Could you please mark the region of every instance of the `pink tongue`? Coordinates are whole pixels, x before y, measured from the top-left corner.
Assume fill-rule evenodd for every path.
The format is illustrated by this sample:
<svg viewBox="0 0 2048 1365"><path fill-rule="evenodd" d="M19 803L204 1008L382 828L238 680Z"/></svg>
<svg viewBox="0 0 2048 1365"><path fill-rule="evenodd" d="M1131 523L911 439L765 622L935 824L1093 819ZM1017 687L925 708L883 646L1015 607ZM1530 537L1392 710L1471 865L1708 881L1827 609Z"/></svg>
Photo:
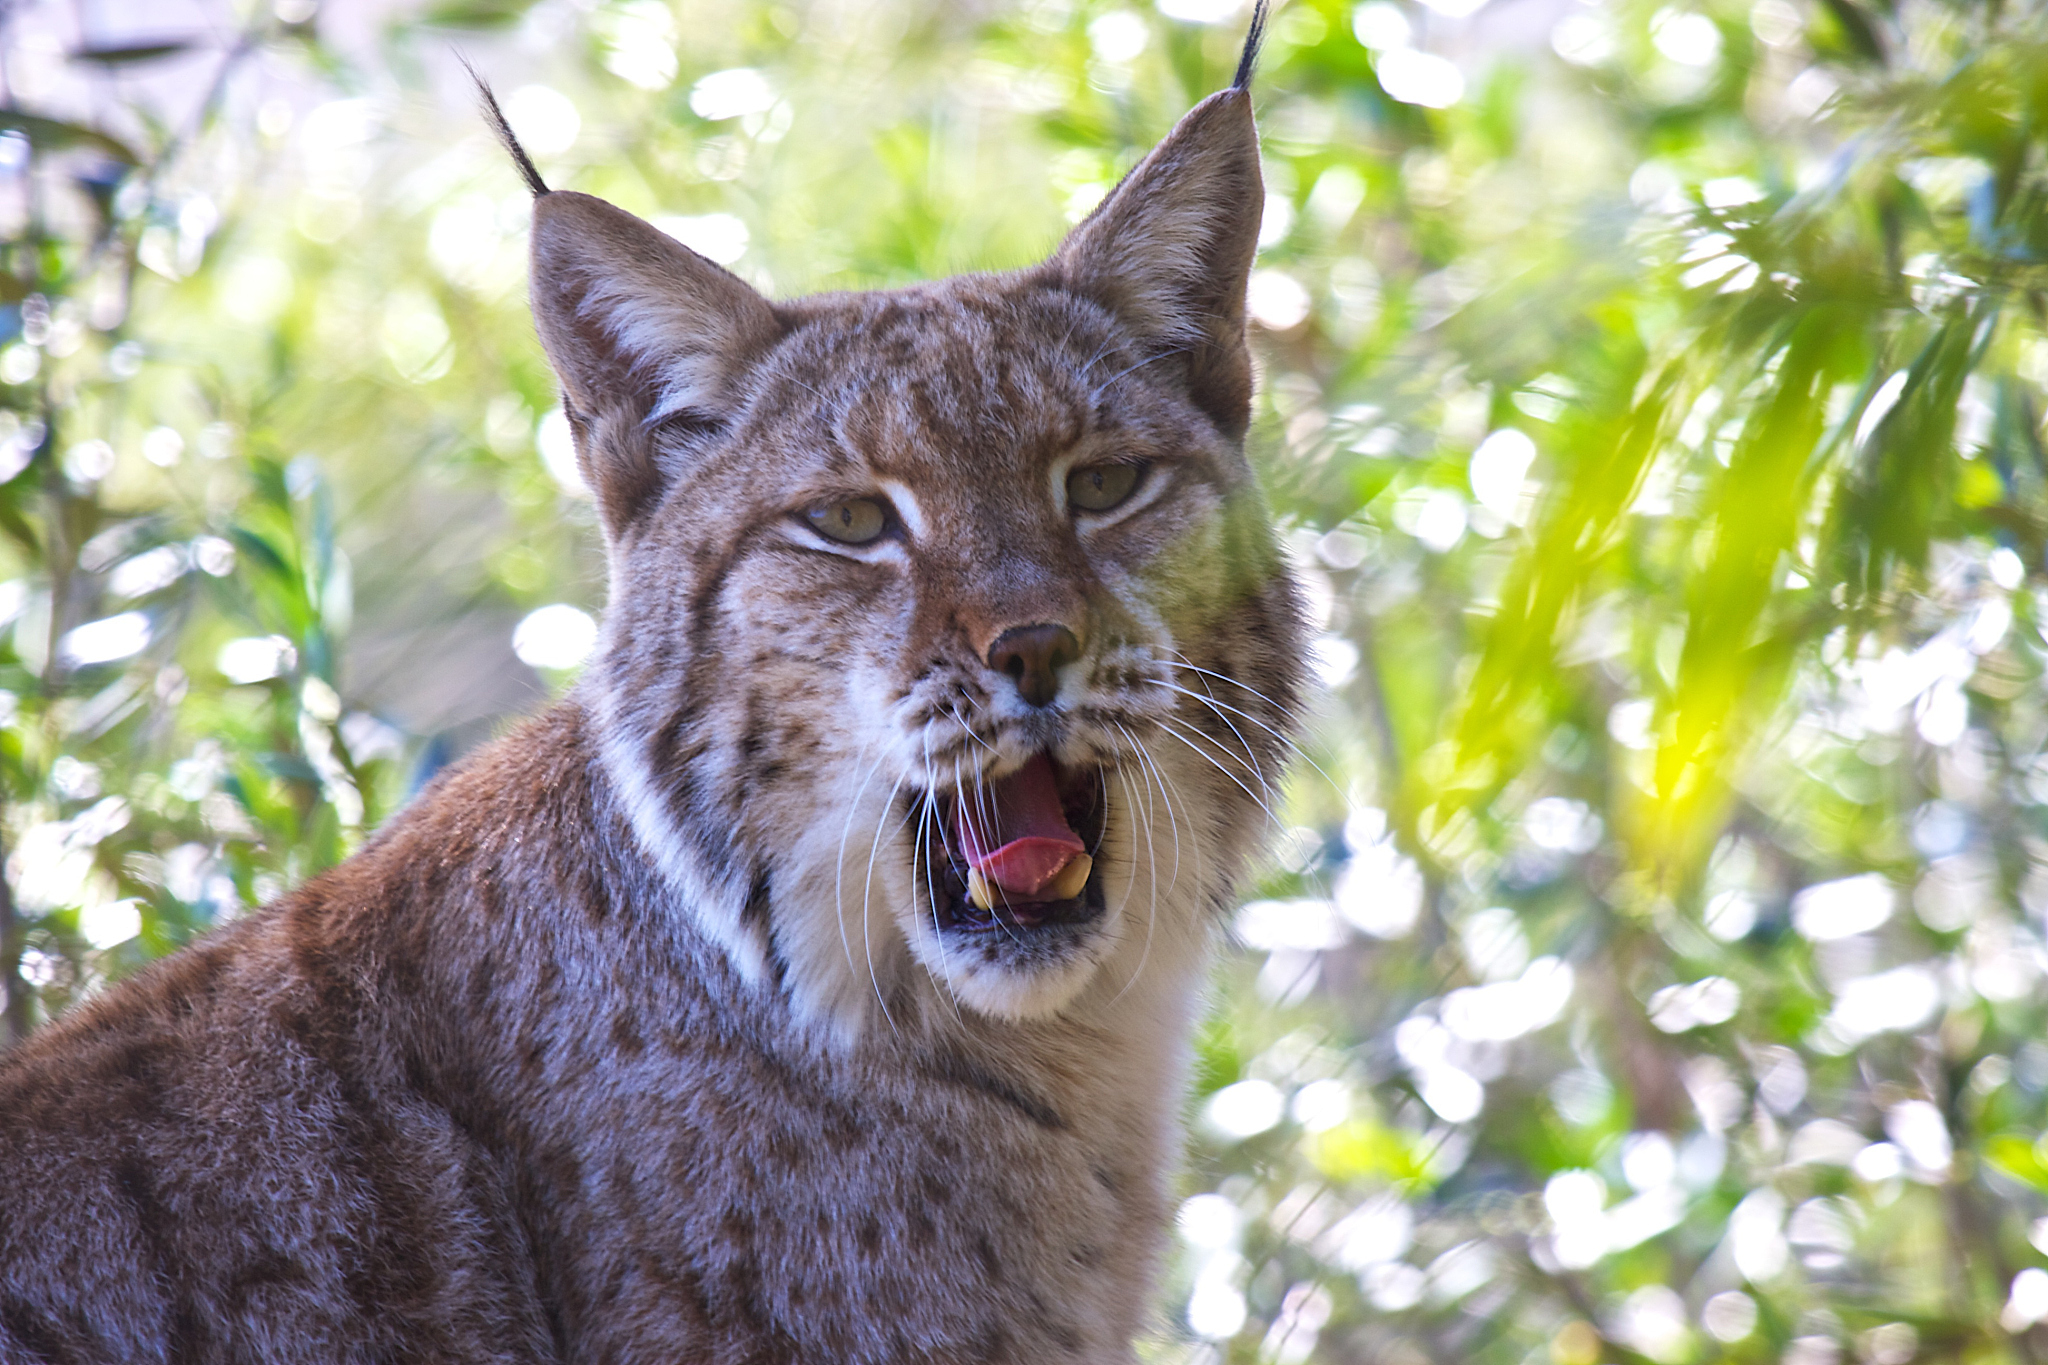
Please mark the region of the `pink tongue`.
<svg viewBox="0 0 2048 1365"><path fill-rule="evenodd" d="M1066 821L1059 800L1054 769L1049 759L1041 752L1018 771L989 785L978 794L964 794L957 802L957 827L968 865L1011 896L1025 899L1035 894L1086 848Z"/></svg>

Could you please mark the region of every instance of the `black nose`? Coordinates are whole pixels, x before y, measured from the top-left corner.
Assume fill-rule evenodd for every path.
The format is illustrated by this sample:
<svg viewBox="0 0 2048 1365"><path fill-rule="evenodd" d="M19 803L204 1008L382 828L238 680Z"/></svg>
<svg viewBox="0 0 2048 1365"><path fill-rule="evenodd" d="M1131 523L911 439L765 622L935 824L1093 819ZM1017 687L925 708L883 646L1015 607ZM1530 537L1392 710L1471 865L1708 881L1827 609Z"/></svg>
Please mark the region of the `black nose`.
<svg viewBox="0 0 2048 1365"><path fill-rule="evenodd" d="M1057 669L1078 660L1081 650L1080 643L1068 628L1054 624L1038 624L1013 628L1002 633L989 648L988 666L1011 677L1025 703L1037 707L1045 706L1053 700L1058 690Z"/></svg>

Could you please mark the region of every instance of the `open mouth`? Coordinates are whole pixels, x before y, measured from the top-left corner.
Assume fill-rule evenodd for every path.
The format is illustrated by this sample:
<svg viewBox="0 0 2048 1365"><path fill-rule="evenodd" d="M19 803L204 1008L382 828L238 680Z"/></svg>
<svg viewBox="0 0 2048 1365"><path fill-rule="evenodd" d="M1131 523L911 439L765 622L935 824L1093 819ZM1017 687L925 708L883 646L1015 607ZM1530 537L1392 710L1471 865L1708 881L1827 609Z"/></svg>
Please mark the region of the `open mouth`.
<svg viewBox="0 0 2048 1365"><path fill-rule="evenodd" d="M1097 768L1063 769L1042 751L1011 775L969 787L936 804L923 846L939 856L928 882L936 897L933 912L941 931L1018 933L1087 923L1104 913L1103 868L1099 857L1106 815L1101 772Z"/></svg>

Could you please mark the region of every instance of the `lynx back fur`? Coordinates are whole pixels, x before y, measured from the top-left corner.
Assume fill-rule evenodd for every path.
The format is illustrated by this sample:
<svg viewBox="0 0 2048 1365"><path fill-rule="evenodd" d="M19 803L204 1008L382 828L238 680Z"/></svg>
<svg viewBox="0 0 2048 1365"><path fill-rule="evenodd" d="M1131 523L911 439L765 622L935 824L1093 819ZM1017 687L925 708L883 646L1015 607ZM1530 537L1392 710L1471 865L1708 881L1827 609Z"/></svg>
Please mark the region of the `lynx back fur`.
<svg viewBox="0 0 2048 1365"><path fill-rule="evenodd" d="M1243 452L1252 384L1243 301L1264 196L1245 80L1199 105L1044 263L1018 272L778 303L603 201L535 185L532 301L608 536L611 593L599 652L564 702L436 783L354 859L56 1022L0 1061L0 1361L1130 1362L1163 1240L1187 1037L1212 939L1264 821L1258 794L1280 766L1299 685L1299 608Z"/></svg>

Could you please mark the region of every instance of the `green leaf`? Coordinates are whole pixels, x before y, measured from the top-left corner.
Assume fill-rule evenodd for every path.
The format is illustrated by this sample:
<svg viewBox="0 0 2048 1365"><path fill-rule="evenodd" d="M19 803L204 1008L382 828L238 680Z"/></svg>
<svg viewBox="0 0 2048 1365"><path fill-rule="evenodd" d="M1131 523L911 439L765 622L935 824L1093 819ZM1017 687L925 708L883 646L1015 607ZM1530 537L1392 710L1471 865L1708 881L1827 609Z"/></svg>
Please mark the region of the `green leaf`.
<svg viewBox="0 0 2048 1365"><path fill-rule="evenodd" d="M1952 305L1906 370L1895 402L1876 424L1854 467L1844 478L1829 519L1832 554L1838 573L1854 598L1867 602L1886 591L1894 568L1919 569L1926 564L1930 542L1955 490L1957 458L1953 450L1956 416L1965 381L1980 356L1997 309L1988 300Z"/></svg>
<svg viewBox="0 0 2048 1365"><path fill-rule="evenodd" d="M239 553L254 561L272 574L289 580L295 576L285 558L268 540L253 531L238 526L229 529L228 535Z"/></svg>
<svg viewBox="0 0 2048 1365"><path fill-rule="evenodd" d="M2014 1133L2006 1133L1991 1137L1985 1144L1984 1154L1987 1161L2001 1171L2043 1192L2048 1194L2048 1165L2043 1165L2032 1137Z"/></svg>
<svg viewBox="0 0 2048 1365"><path fill-rule="evenodd" d="M511 27L519 22L532 5L532 0L447 0L428 8L419 16L418 23L432 27L488 31Z"/></svg>
<svg viewBox="0 0 2048 1365"><path fill-rule="evenodd" d="M1427 1183L1432 1142L1427 1136L1405 1132L1368 1120L1352 1120L1310 1137L1307 1143L1309 1159L1320 1174L1334 1182L1415 1185Z"/></svg>

